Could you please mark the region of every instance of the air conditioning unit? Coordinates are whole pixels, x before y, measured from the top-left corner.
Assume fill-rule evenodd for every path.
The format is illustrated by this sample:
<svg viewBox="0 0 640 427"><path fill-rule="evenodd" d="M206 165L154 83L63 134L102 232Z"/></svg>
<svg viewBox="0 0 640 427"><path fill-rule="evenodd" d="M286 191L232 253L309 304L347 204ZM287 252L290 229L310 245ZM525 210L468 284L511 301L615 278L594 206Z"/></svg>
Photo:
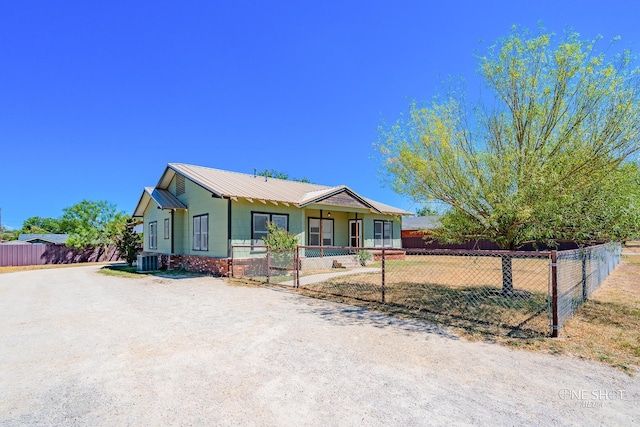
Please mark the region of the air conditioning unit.
<svg viewBox="0 0 640 427"><path fill-rule="evenodd" d="M158 255L137 255L137 272L153 271L158 270Z"/></svg>

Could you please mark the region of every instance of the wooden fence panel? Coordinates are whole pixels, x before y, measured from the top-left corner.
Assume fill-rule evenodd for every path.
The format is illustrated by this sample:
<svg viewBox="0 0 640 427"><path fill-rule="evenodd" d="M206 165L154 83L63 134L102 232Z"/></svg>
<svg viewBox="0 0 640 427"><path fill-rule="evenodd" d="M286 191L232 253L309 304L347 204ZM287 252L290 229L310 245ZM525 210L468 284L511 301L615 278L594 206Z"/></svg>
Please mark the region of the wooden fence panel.
<svg viewBox="0 0 640 427"><path fill-rule="evenodd" d="M452 244L442 243L436 240L430 241L426 241L423 237L417 236L411 236L409 237L402 237L402 247L408 249L448 249L481 250L499 250L499 246L493 242L487 240L471 241L458 244Z"/></svg>
<svg viewBox="0 0 640 427"><path fill-rule="evenodd" d="M412 235L408 237L402 237L402 248L407 249L450 249L473 250L500 250L500 247L494 242L487 240L470 241L457 244L452 244L442 243L436 240L428 241L421 237ZM526 244L516 249L519 251L544 251L553 249L562 251L575 249L579 247L575 242L559 242L556 247L549 247L544 244Z"/></svg>
<svg viewBox="0 0 640 427"><path fill-rule="evenodd" d="M114 246L109 246L104 250L101 248L92 248L81 250L72 249L62 245L35 244L15 245L6 245L0 245L0 267L7 266L23 266L53 264L64 264L90 262L119 261L119 254Z"/></svg>

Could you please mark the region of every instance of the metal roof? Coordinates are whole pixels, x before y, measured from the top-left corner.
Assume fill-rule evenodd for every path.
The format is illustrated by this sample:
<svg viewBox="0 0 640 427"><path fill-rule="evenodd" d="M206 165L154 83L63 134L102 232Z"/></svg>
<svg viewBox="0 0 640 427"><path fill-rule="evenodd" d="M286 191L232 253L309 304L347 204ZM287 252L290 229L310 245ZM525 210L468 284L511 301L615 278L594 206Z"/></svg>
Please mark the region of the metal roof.
<svg viewBox="0 0 640 427"><path fill-rule="evenodd" d="M275 204L293 205L297 207L303 207L315 203L322 204L322 200L333 195L345 192L359 201L370 210L380 213L398 215L412 215L410 213L400 209L362 197L345 185L333 187L301 182L254 175L180 163L169 163L164 173L155 188L161 190L167 190L175 175L179 174L199 185L219 197L229 198L233 200L244 199L251 201L269 202ZM146 207L146 203L142 210L139 202L133 216L142 216Z"/></svg>
<svg viewBox="0 0 640 427"><path fill-rule="evenodd" d="M150 195L153 200L163 209L187 209L187 207L171 193L169 191L162 189L155 189L152 187L146 187L145 189Z"/></svg>
<svg viewBox="0 0 640 427"><path fill-rule="evenodd" d="M145 187L144 191L133 215L134 217L143 216L149 202L152 198L156 202L161 209L188 209L185 205L167 190L150 187Z"/></svg>

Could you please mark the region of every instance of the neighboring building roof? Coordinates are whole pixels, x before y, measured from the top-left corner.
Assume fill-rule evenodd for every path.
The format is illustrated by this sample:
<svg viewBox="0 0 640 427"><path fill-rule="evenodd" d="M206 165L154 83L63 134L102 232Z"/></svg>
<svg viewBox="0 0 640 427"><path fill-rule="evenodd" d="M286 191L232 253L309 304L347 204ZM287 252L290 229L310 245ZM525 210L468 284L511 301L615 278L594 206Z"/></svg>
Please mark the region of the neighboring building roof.
<svg viewBox="0 0 640 427"><path fill-rule="evenodd" d="M402 217L402 230L417 230L434 229L440 226L440 220L442 217L442 215L429 215L431 216L411 217Z"/></svg>
<svg viewBox="0 0 640 427"><path fill-rule="evenodd" d="M363 197L344 185L333 187L301 182L266 177L185 164L169 163L154 191L169 189L169 185L176 174L184 176L219 197L229 198L235 200L241 198L251 201L255 200L277 204L293 205L301 208L316 203L325 203L340 206L339 195L344 193L348 194L354 202L349 206L356 206L366 208L379 213L399 215L412 215L409 212ZM142 216L150 199L143 194L133 216ZM145 188L145 194L150 191Z"/></svg>
<svg viewBox="0 0 640 427"><path fill-rule="evenodd" d="M10 241L4 241L0 243L3 245L28 245L31 243L24 241L17 240L14 240Z"/></svg>
<svg viewBox="0 0 640 427"><path fill-rule="evenodd" d="M20 234L17 240L28 243L40 242L54 244L65 244L69 236L68 234Z"/></svg>

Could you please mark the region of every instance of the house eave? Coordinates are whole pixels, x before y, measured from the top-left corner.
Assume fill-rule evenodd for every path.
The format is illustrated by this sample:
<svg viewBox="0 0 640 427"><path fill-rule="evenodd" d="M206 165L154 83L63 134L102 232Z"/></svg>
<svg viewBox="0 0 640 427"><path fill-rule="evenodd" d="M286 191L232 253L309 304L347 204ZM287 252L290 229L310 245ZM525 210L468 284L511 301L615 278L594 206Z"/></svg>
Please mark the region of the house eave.
<svg viewBox="0 0 640 427"><path fill-rule="evenodd" d="M144 217L144 213L147 207L149 202L151 199L149 195L146 191L146 188L142 193L138 202L131 216L135 218L139 217L140 218Z"/></svg>
<svg viewBox="0 0 640 427"><path fill-rule="evenodd" d="M229 195L223 194L216 190L206 185L193 176L186 176L179 172L174 168L173 164L169 163L156 188L168 189L170 183L174 176L178 174L184 177L212 194L215 198L223 198L231 196Z"/></svg>
<svg viewBox="0 0 640 427"><path fill-rule="evenodd" d="M187 210L187 207L174 196L166 190L158 189L159 188L146 187L144 190L139 202L134 211L132 217L143 217L150 201L152 200L157 204L159 209L168 210Z"/></svg>

